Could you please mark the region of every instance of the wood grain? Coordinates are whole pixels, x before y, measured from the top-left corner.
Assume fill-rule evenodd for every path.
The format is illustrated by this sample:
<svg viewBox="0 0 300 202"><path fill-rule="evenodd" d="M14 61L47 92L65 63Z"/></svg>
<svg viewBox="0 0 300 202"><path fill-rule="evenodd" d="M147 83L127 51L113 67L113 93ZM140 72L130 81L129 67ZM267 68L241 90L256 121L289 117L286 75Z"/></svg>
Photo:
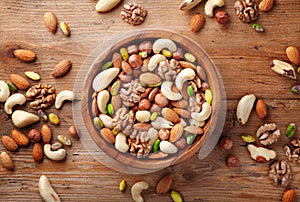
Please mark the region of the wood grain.
<svg viewBox="0 0 300 202"><path fill-rule="evenodd" d="M199 160L196 155L182 163L151 174L141 175L134 175L119 173L107 168L95 160L87 151L79 140L73 140L73 145L67 148L68 156L64 162L53 162L46 159L40 164L34 163L31 155L32 145L11 154L16 166L15 172L8 171L0 166L0 201L42 201L38 192L38 178L43 174L48 176L53 186L63 201L130 201L130 187L135 181L145 180L150 184L150 188L143 192L146 201L171 201L169 195L155 195L155 186L158 180L167 173L174 174L174 182L171 188L180 192L186 201L231 201L235 202L262 201L280 201L285 188L272 186L267 178L268 164L258 164L250 159L240 138L241 133L255 134L259 126L267 122L276 122L282 132L279 142L269 147L276 150L279 159L285 159L282 147L290 140L283 135L287 125L292 122L300 126L299 105L300 96L289 93L290 86L300 83L298 79L294 81L276 74L270 70L269 64L272 59L287 60L284 49L290 45L300 48L300 4L298 0L286 0L276 1L273 9L269 12L260 14L258 22L264 26L265 32L260 34L251 29L251 24L244 24L237 18L233 7L234 1L225 0L225 9L229 14L231 22L224 26L217 24L214 18L207 18L203 29L198 33L192 33L189 29L189 21L192 15L199 12L203 13L203 2L191 11L185 12L179 11L180 0L173 1L169 0L134 1L143 5L148 11L148 16L142 25L134 27L122 21L119 14L123 3L130 1L125 0L115 9L107 13L99 14L95 12L96 1L83 0L53 1L23 0L24 1L1 0L0 8L0 79L7 81L9 73L21 73L28 69L40 73L43 82L55 85L58 92L65 89L72 90L76 76L89 53L100 44L126 32L146 28L168 29L189 37L199 43L211 57L221 73L226 90L227 102L227 116L223 134L233 139L234 147L229 151L223 151L217 146L206 159ZM242 126L237 123L235 116L237 102L243 95L253 93L264 100L268 106L269 114L265 120L259 120L253 110L247 125ZM53 11L57 16L58 20L67 22L71 30L71 37L67 38L58 30L55 35L49 32L43 23L43 14L47 11ZM59 127L52 126L55 137L60 134L66 134L69 126L73 124L71 103L66 103L61 110L51 109L47 111L58 113L61 118L61 123ZM10 49L17 46L33 50L37 55L37 60L33 63L23 63L12 57ZM53 79L50 73L57 63L64 59L71 59L73 63L72 70L63 78ZM8 135L13 128L11 120L5 120L2 102L0 106L0 135ZM224 163L229 155L235 155L241 160L241 166L230 170ZM300 171L299 165L292 165L294 177L289 187L295 188L298 195ZM124 193L119 193L118 186L121 179L126 179L128 186ZM0 151L5 151L4 147L0 143ZM32 126L39 129L39 123ZM27 132L29 128L24 128L22 132ZM295 137L300 135L298 130Z"/></svg>

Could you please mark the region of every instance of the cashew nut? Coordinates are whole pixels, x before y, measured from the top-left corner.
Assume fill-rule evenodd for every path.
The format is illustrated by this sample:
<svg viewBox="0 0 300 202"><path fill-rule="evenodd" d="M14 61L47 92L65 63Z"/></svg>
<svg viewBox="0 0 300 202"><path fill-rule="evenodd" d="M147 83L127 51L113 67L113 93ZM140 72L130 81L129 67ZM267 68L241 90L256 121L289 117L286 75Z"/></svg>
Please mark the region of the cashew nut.
<svg viewBox="0 0 300 202"><path fill-rule="evenodd" d="M40 119L40 117L34 114L26 112L27 111L17 110L15 111L14 111L11 117L12 117L12 121L15 126L19 128L21 128L32 124L39 121Z"/></svg>
<svg viewBox="0 0 300 202"><path fill-rule="evenodd" d="M107 112L107 111L106 107L110 97L109 92L106 90L102 90L104 91L99 92L97 97L97 101L98 107L100 111L102 114L106 114Z"/></svg>
<svg viewBox="0 0 300 202"><path fill-rule="evenodd" d="M8 98L10 94L10 91L8 86L4 81L0 81L0 102L5 102Z"/></svg>
<svg viewBox="0 0 300 202"><path fill-rule="evenodd" d="M200 121L200 122L194 119L189 119L189 122L191 126L195 126L202 127L205 125L205 121Z"/></svg>
<svg viewBox="0 0 300 202"><path fill-rule="evenodd" d="M115 140L115 146L117 150L123 153L127 152L129 150L129 146L126 142L126 135L121 132L117 134Z"/></svg>
<svg viewBox="0 0 300 202"><path fill-rule="evenodd" d="M153 52L156 54L160 53L161 50L166 48L170 51L175 52L177 50L177 46L176 46L175 42L169 39L163 38L159 38L161 39L157 39L153 44Z"/></svg>
<svg viewBox="0 0 300 202"><path fill-rule="evenodd" d="M26 98L23 94L18 93L11 95L6 101L4 107L5 112L8 114L12 114L12 109L15 105L19 104L17 105L22 105L26 102Z"/></svg>
<svg viewBox="0 0 300 202"><path fill-rule="evenodd" d="M49 144L45 144L44 147L44 152L47 157L52 160L56 161L60 161L64 159L66 155L66 153L65 149L62 148L55 151L52 151L51 149L51 145Z"/></svg>
<svg viewBox="0 0 300 202"><path fill-rule="evenodd" d="M199 4L202 0L185 0L181 3L180 8L180 10L184 10L183 11L192 9L194 7Z"/></svg>
<svg viewBox="0 0 300 202"><path fill-rule="evenodd" d="M205 101L202 105L202 111L201 109L200 113L194 112L191 114L192 119L194 119L199 122L201 122L207 120L210 116L212 111L211 106L212 105L210 105L206 102Z"/></svg>
<svg viewBox="0 0 300 202"><path fill-rule="evenodd" d="M55 101L55 107L56 109L60 109L62 106L63 102L67 100L69 101L73 101L74 97L74 95L73 91L68 90L65 90L61 91L61 92L57 94Z"/></svg>
<svg viewBox="0 0 300 202"><path fill-rule="evenodd" d="M176 87L180 90L182 90L184 82L188 81L189 80L193 80L195 77L196 76L195 71L189 68L185 68L187 69L183 69L177 76L175 82Z"/></svg>
<svg viewBox="0 0 300 202"><path fill-rule="evenodd" d="M93 85L92 83L93 89L97 92L99 92L107 87L116 77L119 73L120 69L118 68L110 68L103 71L96 75L96 76L93 81Z"/></svg>
<svg viewBox="0 0 300 202"><path fill-rule="evenodd" d="M131 193L132 199L136 202L144 202L144 200L141 194L142 191L149 188L149 184L147 182L143 181L138 181L140 182L136 182L131 188Z"/></svg>
<svg viewBox="0 0 300 202"><path fill-rule="evenodd" d="M106 128L112 129L113 127L113 119L109 116L104 114L100 114L99 117L101 120L103 124Z"/></svg>
<svg viewBox="0 0 300 202"><path fill-rule="evenodd" d="M210 17L213 17L213 11L215 7L220 7L224 6L224 1L222 0L208 0L205 5L204 11L205 9L205 14Z"/></svg>
<svg viewBox="0 0 300 202"><path fill-rule="evenodd" d="M39 191L42 198L45 202L59 202L61 201L59 197L51 185L48 179L45 175L42 175L39 180Z"/></svg>
<svg viewBox="0 0 300 202"><path fill-rule="evenodd" d="M151 71L155 70L155 69L158 63L159 64L161 62L166 60L166 57L164 55L160 54L156 54L150 58L148 65L148 70Z"/></svg>
<svg viewBox="0 0 300 202"><path fill-rule="evenodd" d="M151 125L156 129L160 129L165 128L169 129L173 127L173 123L168 121L164 118L160 117L157 117L153 122L152 120Z"/></svg>
<svg viewBox="0 0 300 202"><path fill-rule="evenodd" d="M174 101L180 100L182 99L182 95L180 93L176 93L171 90L173 83L174 82L168 81L164 81L161 86L161 91L164 96L169 100Z"/></svg>
<svg viewBox="0 0 300 202"><path fill-rule="evenodd" d="M147 137L148 136L150 140L148 144L152 147L158 137L158 131L156 129L152 128L151 127L148 131Z"/></svg>

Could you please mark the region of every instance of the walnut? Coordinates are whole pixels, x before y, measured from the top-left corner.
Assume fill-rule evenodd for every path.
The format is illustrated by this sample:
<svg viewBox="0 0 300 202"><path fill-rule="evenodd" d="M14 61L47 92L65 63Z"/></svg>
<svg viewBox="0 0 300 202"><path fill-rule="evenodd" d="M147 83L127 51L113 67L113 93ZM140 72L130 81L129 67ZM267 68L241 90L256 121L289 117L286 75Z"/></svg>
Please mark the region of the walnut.
<svg viewBox="0 0 300 202"><path fill-rule="evenodd" d="M158 71L158 75L163 79L167 81L174 81L178 73L178 69L180 68L178 61L171 59L171 61L166 60L159 63Z"/></svg>
<svg viewBox="0 0 300 202"><path fill-rule="evenodd" d="M235 2L234 7L236 11L236 15L240 18L239 19L246 23L250 23L256 21L258 17L259 14L257 5L254 0L249 0L241 1L239 0Z"/></svg>
<svg viewBox="0 0 300 202"><path fill-rule="evenodd" d="M280 136L280 131L277 127L275 123L270 123L272 124L266 124L262 126L258 129L256 134L259 139L261 144L264 145L269 145L277 142Z"/></svg>
<svg viewBox="0 0 300 202"><path fill-rule="evenodd" d="M135 155L139 158L144 158L151 152L152 146L150 143L150 139L148 136L148 132L134 130L130 135L128 141L130 149L131 154L135 156Z"/></svg>
<svg viewBox="0 0 300 202"><path fill-rule="evenodd" d="M295 139L293 140L288 144L284 146L284 148L285 154L289 162L290 161L294 163L300 163L300 141L299 139Z"/></svg>
<svg viewBox="0 0 300 202"><path fill-rule="evenodd" d="M284 187L286 187L289 183L292 178L292 172L291 167L287 161L274 161L270 166L269 172L268 176L273 185L280 185Z"/></svg>
<svg viewBox="0 0 300 202"><path fill-rule="evenodd" d="M114 116L113 121L115 125L114 130L118 131L122 131L124 134L129 135L132 129L133 124L134 120L133 116L127 109L123 107L123 108L118 109L115 114L115 118Z"/></svg>
<svg viewBox="0 0 300 202"><path fill-rule="evenodd" d="M33 99L35 100L30 103L30 107L36 109L43 109L48 108L52 105L54 104L56 96L55 93L55 88L53 85L43 84L37 84L32 87L26 92L26 96L29 98Z"/></svg>
<svg viewBox="0 0 300 202"><path fill-rule="evenodd" d="M136 80L133 80L129 83L122 84L122 88L120 90L120 96L123 100L124 101L133 102L131 103L136 103L140 102L141 98L141 96L140 98L141 93L145 92L145 88L141 85L138 79L134 79Z"/></svg>
<svg viewBox="0 0 300 202"><path fill-rule="evenodd" d="M138 4L132 3L128 3L124 5L123 8L121 12L121 18L126 22L132 25L139 25L143 23L147 15L147 11L144 8L144 7Z"/></svg>
<svg viewBox="0 0 300 202"><path fill-rule="evenodd" d="M190 112L193 113L191 112L195 112L199 113L201 109L200 105L201 106L203 102L203 100L201 94L197 93L196 92L195 96L189 97L189 102Z"/></svg>

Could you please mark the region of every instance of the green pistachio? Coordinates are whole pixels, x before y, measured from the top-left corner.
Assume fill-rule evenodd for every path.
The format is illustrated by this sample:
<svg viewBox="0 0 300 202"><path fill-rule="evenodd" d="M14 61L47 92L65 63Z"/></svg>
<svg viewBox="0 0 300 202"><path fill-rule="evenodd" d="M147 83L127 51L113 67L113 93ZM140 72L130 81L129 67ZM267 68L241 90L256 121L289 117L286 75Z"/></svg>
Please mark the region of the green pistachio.
<svg viewBox="0 0 300 202"><path fill-rule="evenodd" d="M194 141L196 137L197 136L193 134L189 134L187 137L187 144L191 145Z"/></svg>
<svg viewBox="0 0 300 202"><path fill-rule="evenodd" d="M210 89L206 89L205 92L205 99L208 104L212 104L213 95L211 90Z"/></svg>
<svg viewBox="0 0 300 202"><path fill-rule="evenodd" d="M107 111L109 115L113 115L114 113L114 109L112 104L108 104L107 107Z"/></svg>
<svg viewBox="0 0 300 202"><path fill-rule="evenodd" d="M300 85L295 85L297 86L293 86L290 91L293 93L300 93Z"/></svg>
<svg viewBox="0 0 300 202"><path fill-rule="evenodd" d="M296 125L294 123L290 123L292 124L289 124L286 131L286 135L287 137L291 137L294 136L296 129Z"/></svg>
<svg viewBox="0 0 300 202"><path fill-rule="evenodd" d="M263 32L264 30L262 25L257 23L254 23L252 26L253 29L258 32Z"/></svg>
<svg viewBox="0 0 300 202"><path fill-rule="evenodd" d="M117 95L118 92L120 88L120 80L116 80L118 81L114 82L112 86L110 91L112 96Z"/></svg>
<svg viewBox="0 0 300 202"><path fill-rule="evenodd" d="M183 202L183 199L180 193L176 191L172 190L171 192L170 190L170 195L173 201L174 202Z"/></svg>
<svg viewBox="0 0 300 202"><path fill-rule="evenodd" d="M9 82L7 82L7 84L11 92L16 92L17 90L17 89L13 83Z"/></svg>
<svg viewBox="0 0 300 202"><path fill-rule="evenodd" d="M156 139L155 143L154 141L153 150L152 148L153 153L157 152L159 149L160 141L161 143L160 139Z"/></svg>
<svg viewBox="0 0 300 202"><path fill-rule="evenodd" d="M157 112L153 112L150 117L150 120L153 121L157 118L158 115Z"/></svg>
<svg viewBox="0 0 300 202"><path fill-rule="evenodd" d="M144 52L139 52L139 54L143 59L148 57L148 55L146 51L142 51Z"/></svg>
<svg viewBox="0 0 300 202"><path fill-rule="evenodd" d="M300 67L298 67L297 71L300 75Z"/></svg>
<svg viewBox="0 0 300 202"><path fill-rule="evenodd" d="M129 58L128 50L125 48L121 48L120 51L120 53L124 61L127 61Z"/></svg>
<svg viewBox="0 0 300 202"><path fill-rule="evenodd" d="M103 65L101 69L104 70L108 69L109 68L113 66L111 65L113 65L111 61L110 61L108 62L107 62Z"/></svg>
<svg viewBox="0 0 300 202"><path fill-rule="evenodd" d="M196 59L194 55L190 53L185 53L184 56L185 60L193 63L194 61L195 63Z"/></svg>
<svg viewBox="0 0 300 202"><path fill-rule="evenodd" d="M241 137L242 141L246 143L254 143L255 142L255 138L252 136L248 134L242 134Z"/></svg>
<svg viewBox="0 0 300 202"><path fill-rule="evenodd" d="M58 137L57 137L60 143L62 143L62 144L67 146L71 146L72 142L71 144L71 140L66 137L67 136L62 135L58 135Z"/></svg>
<svg viewBox="0 0 300 202"><path fill-rule="evenodd" d="M172 57L173 53L171 51L164 49L163 48L162 53L163 55L168 58Z"/></svg>
<svg viewBox="0 0 300 202"><path fill-rule="evenodd" d="M98 129L100 129L104 127L104 125L100 118L98 117L94 117L93 123L94 121L94 126Z"/></svg>
<svg viewBox="0 0 300 202"><path fill-rule="evenodd" d="M192 95L193 97L195 93L193 87L192 86L188 86L187 88L187 92L188 96L192 97Z"/></svg>

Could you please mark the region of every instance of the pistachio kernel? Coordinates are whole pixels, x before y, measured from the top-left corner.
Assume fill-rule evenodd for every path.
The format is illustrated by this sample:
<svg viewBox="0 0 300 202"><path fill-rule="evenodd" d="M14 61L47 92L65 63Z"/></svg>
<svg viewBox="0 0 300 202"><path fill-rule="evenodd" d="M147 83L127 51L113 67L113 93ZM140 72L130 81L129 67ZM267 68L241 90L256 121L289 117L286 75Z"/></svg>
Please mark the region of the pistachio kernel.
<svg viewBox="0 0 300 202"><path fill-rule="evenodd" d="M57 137L60 143L62 143L62 144L67 146L71 146L71 140L65 136L63 135L58 135L58 137Z"/></svg>
<svg viewBox="0 0 300 202"><path fill-rule="evenodd" d="M146 51L142 51L144 52L139 52L139 54L143 59L148 57L148 55Z"/></svg>
<svg viewBox="0 0 300 202"><path fill-rule="evenodd" d="M170 190L170 195L173 201L176 202L183 202L183 199L180 193L176 191L172 190L171 192Z"/></svg>
<svg viewBox="0 0 300 202"><path fill-rule="evenodd" d="M112 67L112 63L113 62L109 61L105 63L104 63L101 68L103 70L105 70L111 67Z"/></svg>
<svg viewBox="0 0 300 202"><path fill-rule="evenodd" d="M58 116L56 114L52 113L50 113L48 117L49 117L49 121L54 125L59 125L60 121Z"/></svg>
<svg viewBox="0 0 300 202"><path fill-rule="evenodd" d="M193 134L189 134L187 137L187 144L191 145L194 141L196 137L197 136Z"/></svg>
<svg viewBox="0 0 300 202"><path fill-rule="evenodd" d="M118 92L120 88L120 80L118 80L115 82L114 83L112 86L110 91L112 96L117 95Z"/></svg>
<svg viewBox="0 0 300 202"><path fill-rule="evenodd" d="M41 79L39 74L32 71L25 71L24 73L26 77L27 77L32 80L37 81Z"/></svg>
<svg viewBox="0 0 300 202"><path fill-rule="evenodd" d="M95 117L93 121L94 122L94 126L98 129L100 129L104 127L104 125L100 118L99 117Z"/></svg>
<svg viewBox="0 0 300 202"><path fill-rule="evenodd" d="M243 134L242 133L241 138L244 143L254 143L255 142L255 138L252 136L248 134Z"/></svg>
<svg viewBox="0 0 300 202"><path fill-rule="evenodd" d="M127 49L125 48L121 48L120 51L120 53L124 61L127 61L129 59L129 55Z"/></svg>
<svg viewBox="0 0 300 202"><path fill-rule="evenodd" d="M193 63L194 61L195 63L196 59L194 55L190 53L185 53L184 56L185 60Z"/></svg>
<svg viewBox="0 0 300 202"><path fill-rule="evenodd" d="M107 107L107 111L109 115L113 115L114 113L114 109L112 104L108 104Z"/></svg>
<svg viewBox="0 0 300 202"><path fill-rule="evenodd" d="M293 93L300 93L300 85L295 85L297 86L293 86L290 91Z"/></svg>
<svg viewBox="0 0 300 202"><path fill-rule="evenodd" d="M153 153L157 152L159 149L160 141L161 143L160 139L156 139L155 143L154 141L153 150L152 148Z"/></svg>
<svg viewBox="0 0 300 202"><path fill-rule="evenodd" d="M163 55L168 58L171 58L173 54L171 51L164 49L163 48L162 53Z"/></svg>
<svg viewBox="0 0 300 202"><path fill-rule="evenodd" d="M212 103L213 95L211 90L210 89L206 89L205 92L205 99L208 104L211 104Z"/></svg>
<svg viewBox="0 0 300 202"><path fill-rule="evenodd" d="M188 86L187 88L187 92L188 96L192 97L192 95L193 97L195 93L193 87L192 86Z"/></svg>
<svg viewBox="0 0 300 202"><path fill-rule="evenodd" d="M153 121L157 118L158 115L157 112L153 112L150 117L150 120Z"/></svg>
<svg viewBox="0 0 300 202"><path fill-rule="evenodd" d="M16 86L12 83L11 82L7 82L7 84L9 88L10 91L12 92L16 92L17 90Z"/></svg>
<svg viewBox="0 0 300 202"><path fill-rule="evenodd" d="M252 26L253 29L258 32L263 32L264 30L262 25L257 23L254 23Z"/></svg>
<svg viewBox="0 0 300 202"><path fill-rule="evenodd" d="M286 131L286 135L287 137L291 137L294 136L296 130L296 126L295 123L290 123L292 124L289 124Z"/></svg>
<svg viewBox="0 0 300 202"><path fill-rule="evenodd" d="M126 181L124 179L120 182L119 187L119 189L121 192L125 190L126 186Z"/></svg>
<svg viewBox="0 0 300 202"><path fill-rule="evenodd" d="M300 75L300 67L297 68L297 73L299 73Z"/></svg>

